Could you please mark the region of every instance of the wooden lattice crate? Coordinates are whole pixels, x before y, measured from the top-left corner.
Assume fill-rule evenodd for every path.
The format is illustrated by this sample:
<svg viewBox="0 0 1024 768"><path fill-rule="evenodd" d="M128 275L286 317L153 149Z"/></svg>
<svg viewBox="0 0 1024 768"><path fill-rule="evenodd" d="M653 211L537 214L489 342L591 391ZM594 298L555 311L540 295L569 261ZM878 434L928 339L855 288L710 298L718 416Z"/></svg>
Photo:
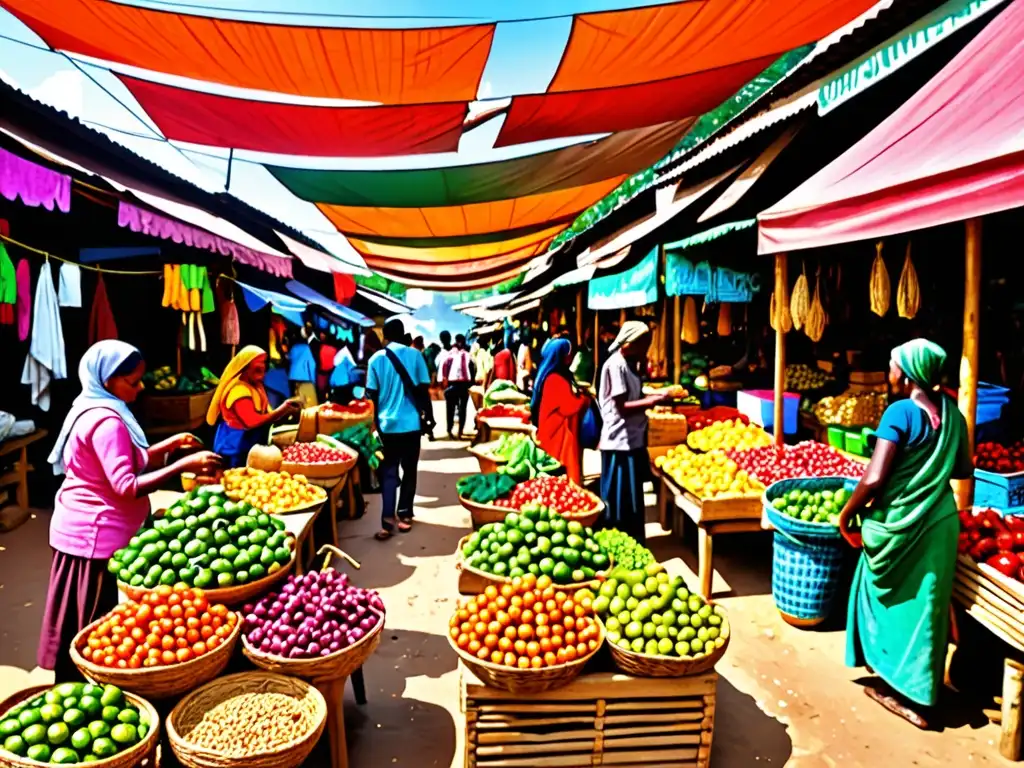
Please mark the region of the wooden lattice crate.
<svg viewBox="0 0 1024 768"><path fill-rule="evenodd" d="M461 700L466 718L466 768L589 768L593 766L676 766L683 768L706 768L709 764L712 742L717 676L716 672L681 678L636 678L620 673L584 674L565 687L534 695L518 696L482 685L465 667L461 667Z"/></svg>

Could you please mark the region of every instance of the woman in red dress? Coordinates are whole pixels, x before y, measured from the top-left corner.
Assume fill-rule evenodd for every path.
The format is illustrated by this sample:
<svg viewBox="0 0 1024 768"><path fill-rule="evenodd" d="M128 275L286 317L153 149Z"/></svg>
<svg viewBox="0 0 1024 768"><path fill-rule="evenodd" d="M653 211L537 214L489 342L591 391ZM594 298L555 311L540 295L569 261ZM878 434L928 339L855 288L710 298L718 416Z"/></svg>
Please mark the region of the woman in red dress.
<svg viewBox="0 0 1024 768"><path fill-rule="evenodd" d="M542 350L531 402L531 419L537 427L537 442L549 454L565 466L568 478L577 484L582 485L582 449L580 441L580 426L584 410L588 407L590 400L588 396L578 391L569 368L572 349L571 343L566 338L554 338L547 341Z"/></svg>

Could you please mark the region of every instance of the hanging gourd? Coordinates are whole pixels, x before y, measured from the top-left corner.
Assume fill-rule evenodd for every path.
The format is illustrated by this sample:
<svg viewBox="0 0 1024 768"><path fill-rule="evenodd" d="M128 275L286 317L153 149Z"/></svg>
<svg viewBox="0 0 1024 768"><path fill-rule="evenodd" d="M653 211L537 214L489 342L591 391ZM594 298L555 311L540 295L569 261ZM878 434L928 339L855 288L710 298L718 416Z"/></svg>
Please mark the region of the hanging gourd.
<svg viewBox="0 0 1024 768"><path fill-rule="evenodd" d="M730 336L732 331L731 312L731 305L728 303L720 303L717 327L718 336L722 337L726 337Z"/></svg>
<svg viewBox="0 0 1024 768"><path fill-rule="evenodd" d="M890 279L882 255L883 243L879 241L876 245L876 256L872 265L870 280L870 307L872 312L879 316L884 316L888 310L890 302Z"/></svg>
<svg viewBox="0 0 1024 768"><path fill-rule="evenodd" d="M911 244L908 240L906 250L905 261L898 286L897 301L898 314L900 318L913 319L920 309L920 289L916 271L911 258Z"/></svg>
<svg viewBox="0 0 1024 768"><path fill-rule="evenodd" d="M798 278L794 286L790 303L792 322L794 328L800 330L806 321L807 316L810 306L810 299L808 282L806 274L806 264L804 263L801 274Z"/></svg>
<svg viewBox="0 0 1024 768"><path fill-rule="evenodd" d="M688 296L684 304L683 323L682 340L690 344L697 344L700 339L699 324L695 300L692 296Z"/></svg>
<svg viewBox="0 0 1024 768"><path fill-rule="evenodd" d="M814 295L807 314L805 326L805 333L812 341L817 342L822 338L827 322L826 316L820 295L820 267L816 279L816 286Z"/></svg>

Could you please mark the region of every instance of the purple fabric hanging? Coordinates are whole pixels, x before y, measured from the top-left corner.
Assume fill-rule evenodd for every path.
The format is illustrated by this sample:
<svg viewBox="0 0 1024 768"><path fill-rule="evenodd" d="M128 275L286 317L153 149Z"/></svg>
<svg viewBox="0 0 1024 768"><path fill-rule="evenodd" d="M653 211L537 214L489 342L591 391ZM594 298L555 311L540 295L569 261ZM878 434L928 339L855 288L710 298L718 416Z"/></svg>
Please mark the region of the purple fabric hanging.
<svg viewBox="0 0 1024 768"><path fill-rule="evenodd" d="M292 277L292 260L263 253L201 229L120 200L118 214L118 225L132 231L210 251L224 256L228 256L241 263L252 266L280 277Z"/></svg>
<svg viewBox="0 0 1024 768"><path fill-rule="evenodd" d="M21 342L28 339L31 321L31 278L27 259L21 259L18 264L16 270L17 301L16 306L16 317L18 337Z"/></svg>
<svg viewBox="0 0 1024 768"><path fill-rule="evenodd" d="M51 211L56 208L65 213L70 211L71 177L54 171L24 159L8 151L0 149L0 195L12 202L20 197L24 204L31 207L41 206Z"/></svg>

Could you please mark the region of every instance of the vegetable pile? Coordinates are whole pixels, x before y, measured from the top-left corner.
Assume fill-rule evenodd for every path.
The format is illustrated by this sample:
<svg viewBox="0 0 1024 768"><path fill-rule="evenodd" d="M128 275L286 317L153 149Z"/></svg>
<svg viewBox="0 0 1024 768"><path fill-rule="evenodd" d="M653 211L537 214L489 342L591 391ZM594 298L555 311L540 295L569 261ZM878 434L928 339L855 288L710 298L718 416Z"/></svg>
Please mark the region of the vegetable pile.
<svg viewBox="0 0 1024 768"><path fill-rule="evenodd" d="M254 605L245 605L244 636L249 643L261 652L291 659L306 659L330 655L360 641L383 620L384 604L377 592L363 589L350 584L346 574L331 569L324 572L308 572L303 576L290 576L279 592L270 593Z"/></svg>
<svg viewBox="0 0 1024 768"><path fill-rule="evenodd" d="M721 451L713 451L706 453L696 453L681 445L670 449L668 453L655 459L655 466L671 477L675 482L701 499L707 499L750 496L757 496L764 490L764 486L738 465L738 460L734 461Z"/></svg>
<svg viewBox="0 0 1024 768"><path fill-rule="evenodd" d="M833 377L821 369L798 363L785 366L785 387L786 391L803 392L818 389L834 381Z"/></svg>
<svg viewBox="0 0 1024 768"><path fill-rule="evenodd" d="M820 423L832 425L877 427L887 405L889 396L885 393L866 392L858 394L848 393L832 397L825 397L812 407L812 411Z"/></svg>
<svg viewBox="0 0 1024 768"><path fill-rule="evenodd" d="M131 539L128 546L115 552L108 564L108 570L129 586L151 589L161 585L169 586L178 582L201 588L227 587L256 581L283 568L290 560L295 539L284 532L284 523L254 508L246 501L232 502L224 496L222 486L200 486L186 494L169 508L164 517L155 521Z"/></svg>
<svg viewBox="0 0 1024 768"><path fill-rule="evenodd" d="M249 467L228 469L223 476L224 490L230 499L240 502L245 502L269 514L283 513L325 500L326 496L322 489L309 483L303 475L293 475L286 471L265 471Z"/></svg>
<svg viewBox="0 0 1024 768"><path fill-rule="evenodd" d="M540 473L552 472L559 469L561 465L536 444L530 436L522 433L504 433L491 447L487 455L499 460L503 460L507 463L498 469L499 473L507 474L518 482L536 477Z"/></svg>
<svg viewBox="0 0 1024 768"><path fill-rule="evenodd" d="M321 434L316 442L298 442L286 447L283 452L284 461L296 464L337 464L351 459L352 455L342 448L335 447L319 438L332 439Z"/></svg>
<svg viewBox="0 0 1024 768"><path fill-rule="evenodd" d="M320 406L319 411L320 415L330 417L353 417L366 416L370 414L372 410L372 402L365 399L355 399L346 404L341 404L328 402Z"/></svg>
<svg viewBox="0 0 1024 768"><path fill-rule="evenodd" d="M508 474L490 473L478 473L460 478L457 482L456 487L458 495L476 503L489 504L495 502L498 498L507 494L512 490L516 483L515 479Z"/></svg>
<svg viewBox="0 0 1024 768"><path fill-rule="evenodd" d="M520 405L528 402L530 398L518 390L513 382L507 380L499 379L493 382L484 394L483 401L483 405L486 409L499 404Z"/></svg>
<svg viewBox="0 0 1024 768"><path fill-rule="evenodd" d="M995 442L984 442L977 445L975 456L975 464L977 468L988 471L1003 474L1009 474L1024 471L1024 441L1017 441L1007 447Z"/></svg>
<svg viewBox="0 0 1024 768"><path fill-rule="evenodd" d="M728 456L740 467L766 486L785 479L808 477L847 477L858 478L862 476L866 465L843 456L830 446L811 441L805 441L796 445L779 447L772 445L747 451L729 451Z"/></svg>
<svg viewBox="0 0 1024 768"><path fill-rule="evenodd" d="M179 377L172 372L171 366L165 366L148 371L142 378L148 387L157 392L175 394L194 394L207 391L218 385L219 378L204 366L197 371L186 371Z"/></svg>
<svg viewBox="0 0 1024 768"><path fill-rule="evenodd" d="M593 512L599 502L596 498L579 486L564 477L538 477L516 485L507 497L496 500L495 504L513 509L525 510L528 505L544 505L561 514L572 516L584 515Z"/></svg>
<svg viewBox="0 0 1024 768"><path fill-rule="evenodd" d="M98 665L123 669L134 669L173 665L200 657L213 650L230 637L238 620L237 615L218 603L211 606L201 590L193 590L180 583L173 587L162 585L144 595L139 602L129 601L118 606L86 637L86 646L80 650L83 657Z"/></svg>
<svg viewBox="0 0 1024 768"><path fill-rule="evenodd" d="M102 686L66 682L55 686L44 693L14 707L0 717L0 737L4 751L42 763L63 764L90 762L110 757L129 748L146 737L151 727L146 715L126 699L120 689L111 685Z"/></svg>
<svg viewBox="0 0 1024 768"><path fill-rule="evenodd" d="M781 513L802 521L838 526L840 513L850 495L840 480L832 486L813 491L794 489L769 500L772 506Z"/></svg>
<svg viewBox="0 0 1024 768"><path fill-rule="evenodd" d="M686 437L686 444L690 449L705 452L721 449L734 449L742 451L772 445L772 438L765 430L758 426L749 424L738 419L715 422L703 428L690 432Z"/></svg>
<svg viewBox="0 0 1024 768"><path fill-rule="evenodd" d="M734 422L739 422L745 425L749 424L749 416L739 413L736 409L720 406L711 409L694 411L688 409L687 414L688 429L692 431L701 430L715 423L730 420Z"/></svg>
<svg viewBox="0 0 1024 768"><path fill-rule="evenodd" d="M977 562L984 563L1008 577L1024 582L1024 516L1001 516L995 509L983 509L974 514L965 510L960 512L961 531L959 535L958 553L967 554Z"/></svg>
<svg viewBox="0 0 1024 768"><path fill-rule="evenodd" d="M548 575L558 584L580 583L595 578L596 574L609 566L610 560L595 539L592 530L575 521L566 521L557 511L541 505L529 504L520 513L510 512L503 522L486 524L467 538L462 550L462 556L471 567L498 577L516 578L529 574L535 576Z"/></svg>
<svg viewBox="0 0 1024 768"><path fill-rule="evenodd" d="M367 462L371 469L376 469L382 456L382 444L370 422L361 422L332 435L335 439L357 451Z"/></svg>
<svg viewBox="0 0 1024 768"><path fill-rule="evenodd" d="M597 650L601 643L601 632L593 616L592 599L558 590L549 577L529 574L499 588L491 585L481 594L464 602L450 619L450 636L457 647L481 660L517 669L538 669L569 663L588 656Z"/></svg>
<svg viewBox="0 0 1024 768"><path fill-rule="evenodd" d="M518 420L524 423L530 422L530 412L528 407L524 406L516 406L499 403L495 405L485 407L477 412L477 418L505 418Z"/></svg>
<svg viewBox="0 0 1024 768"><path fill-rule="evenodd" d="M698 595L689 593L680 576L670 578L658 564L651 564L644 569L628 570L616 567L601 586L593 604L594 611L603 619L609 641L626 650L652 656L671 656L689 659L706 655L723 646L728 635L728 624L723 614Z"/></svg>
<svg viewBox="0 0 1024 768"><path fill-rule="evenodd" d="M629 535L613 528L598 531L595 535L595 539L600 546L610 557L617 567L621 567L627 570L641 569L656 561L653 553Z"/></svg>

